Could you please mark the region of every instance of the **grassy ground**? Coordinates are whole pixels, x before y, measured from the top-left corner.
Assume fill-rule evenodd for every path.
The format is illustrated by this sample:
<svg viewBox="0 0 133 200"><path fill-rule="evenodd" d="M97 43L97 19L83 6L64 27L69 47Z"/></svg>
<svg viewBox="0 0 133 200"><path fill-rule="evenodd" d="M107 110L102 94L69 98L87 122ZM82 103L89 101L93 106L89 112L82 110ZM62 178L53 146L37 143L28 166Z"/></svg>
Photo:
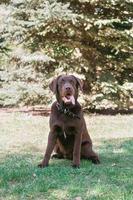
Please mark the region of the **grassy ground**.
<svg viewBox="0 0 133 200"><path fill-rule="evenodd" d="M101 160L101 164L97 166L88 161L81 161L81 165L80 169L73 169L71 166L71 162L66 160L56 160L54 159L50 161L50 167L43 169L39 169L36 167L42 158L47 142L48 129L48 117L35 117L24 114L9 113L1 113L0 116L0 200L23 200L28 200L32 199L41 200L82 200L133 200L133 115L127 116L87 116L85 117L90 134L94 142L94 148L99 153Z"/></svg>

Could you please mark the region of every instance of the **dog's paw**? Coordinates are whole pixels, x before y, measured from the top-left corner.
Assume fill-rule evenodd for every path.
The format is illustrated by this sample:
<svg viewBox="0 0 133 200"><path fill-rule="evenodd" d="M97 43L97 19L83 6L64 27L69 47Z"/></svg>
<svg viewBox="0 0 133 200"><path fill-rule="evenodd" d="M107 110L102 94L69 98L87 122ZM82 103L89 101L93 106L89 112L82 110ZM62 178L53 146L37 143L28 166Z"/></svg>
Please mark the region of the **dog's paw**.
<svg viewBox="0 0 133 200"><path fill-rule="evenodd" d="M76 164L72 164L72 167L75 168L80 168L80 165Z"/></svg>
<svg viewBox="0 0 133 200"><path fill-rule="evenodd" d="M100 162L99 158L93 158L92 161L93 164L100 164Z"/></svg>
<svg viewBox="0 0 133 200"><path fill-rule="evenodd" d="M38 164L38 167L41 168L48 167L48 163L47 165L43 163Z"/></svg>
<svg viewBox="0 0 133 200"><path fill-rule="evenodd" d="M54 154L50 157L53 159L53 158L58 159L63 159L64 158L62 154Z"/></svg>

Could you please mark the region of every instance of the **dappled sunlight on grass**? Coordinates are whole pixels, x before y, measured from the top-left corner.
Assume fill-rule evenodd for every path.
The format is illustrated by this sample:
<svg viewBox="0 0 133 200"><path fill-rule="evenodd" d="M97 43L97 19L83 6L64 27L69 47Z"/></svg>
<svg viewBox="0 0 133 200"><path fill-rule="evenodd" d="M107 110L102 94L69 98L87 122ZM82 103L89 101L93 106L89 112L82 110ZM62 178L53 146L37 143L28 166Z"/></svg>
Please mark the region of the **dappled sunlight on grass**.
<svg viewBox="0 0 133 200"><path fill-rule="evenodd" d="M79 196L85 199L121 199L126 196L130 199L132 192L132 181L131 176L133 176L133 160L131 160L132 153L130 150L130 145L133 145L133 140L121 141L122 141L118 144L112 141L104 141L100 153L102 163L99 165L93 165L91 162L84 160L81 161L81 168L76 170L71 167L71 161L65 160L61 160L51 159L49 168L41 169L37 168L38 160L42 157L37 154L11 154L6 156L4 160L2 161L0 169L1 175L1 189L3 197L7 198L9 194L20 197L35 199L41 197L42 193L46 199L64 199L72 199L75 197ZM113 153L114 149L120 148L119 144L124 149L126 153L121 152ZM4 192L6 188L8 192ZM109 149L106 149L108 145Z"/></svg>

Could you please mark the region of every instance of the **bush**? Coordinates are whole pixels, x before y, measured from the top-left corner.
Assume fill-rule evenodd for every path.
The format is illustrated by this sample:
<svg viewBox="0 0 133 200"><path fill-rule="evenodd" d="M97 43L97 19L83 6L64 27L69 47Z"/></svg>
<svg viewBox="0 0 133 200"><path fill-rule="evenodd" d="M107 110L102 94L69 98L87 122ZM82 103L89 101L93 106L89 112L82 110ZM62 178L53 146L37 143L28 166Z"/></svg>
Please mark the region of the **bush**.
<svg viewBox="0 0 133 200"><path fill-rule="evenodd" d="M24 93L14 105L18 105L42 103L47 103L47 99L44 95L49 82L52 78L62 73L74 73L79 75L84 81L85 100L84 105L102 109L104 107L121 108L126 109L130 108L130 104L132 96L132 90L127 89L124 85L132 83L133 76L132 63L133 59L132 54L133 39L132 16L133 1L129 0L110 0L106 1L88 0L84 1L74 0L69 1L45 0L19 0L21 1L12 0L5 3L1 2L0 8L2 28L1 33L0 47L2 55L0 60L2 68L7 74L7 79L1 78L0 86L5 89L4 84L11 86L13 81L17 85L21 84L36 91L36 87L38 87L39 95L36 95L36 92L27 92L19 86L20 94ZM8 53L8 57L3 54Z"/></svg>

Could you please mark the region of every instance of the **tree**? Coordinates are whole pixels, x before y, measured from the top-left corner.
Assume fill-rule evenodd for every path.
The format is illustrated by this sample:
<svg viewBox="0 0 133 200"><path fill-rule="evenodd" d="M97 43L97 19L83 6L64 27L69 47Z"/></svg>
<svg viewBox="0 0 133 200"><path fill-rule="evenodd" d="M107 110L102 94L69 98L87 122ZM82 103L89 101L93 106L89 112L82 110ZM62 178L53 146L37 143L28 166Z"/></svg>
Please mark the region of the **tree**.
<svg viewBox="0 0 133 200"><path fill-rule="evenodd" d="M103 101L107 101L107 106L122 108L128 108L130 104L130 99L132 94L132 90L126 89L125 84L132 82L133 74L132 65L133 39L132 16L133 2L130 0L109 0L105 1L91 0L70 0L72 1L41 0L37 1L25 0L18 1L12 0L9 4L11 7L10 21L8 22L10 27L10 37L12 44L12 48L14 53L10 54L9 64L16 70L17 76L17 83L18 81L18 75L21 82L26 82L30 85L35 83L40 84L40 91L47 88L47 85L50 78L63 72L67 72L71 73L75 72L81 75L85 82L84 89L86 93L86 106L90 105L95 108L101 105ZM25 99L25 103L37 103L39 98L44 102L41 94L37 96L35 101L27 100ZM87 95L93 92L93 98L89 100ZM28 76L22 76L22 69ZM21 51L16 50L16 44L19 49L21 48ZM27 71L27 70L29 70L29 77ZM29 94L27 92L27 98Z"/></svg>

